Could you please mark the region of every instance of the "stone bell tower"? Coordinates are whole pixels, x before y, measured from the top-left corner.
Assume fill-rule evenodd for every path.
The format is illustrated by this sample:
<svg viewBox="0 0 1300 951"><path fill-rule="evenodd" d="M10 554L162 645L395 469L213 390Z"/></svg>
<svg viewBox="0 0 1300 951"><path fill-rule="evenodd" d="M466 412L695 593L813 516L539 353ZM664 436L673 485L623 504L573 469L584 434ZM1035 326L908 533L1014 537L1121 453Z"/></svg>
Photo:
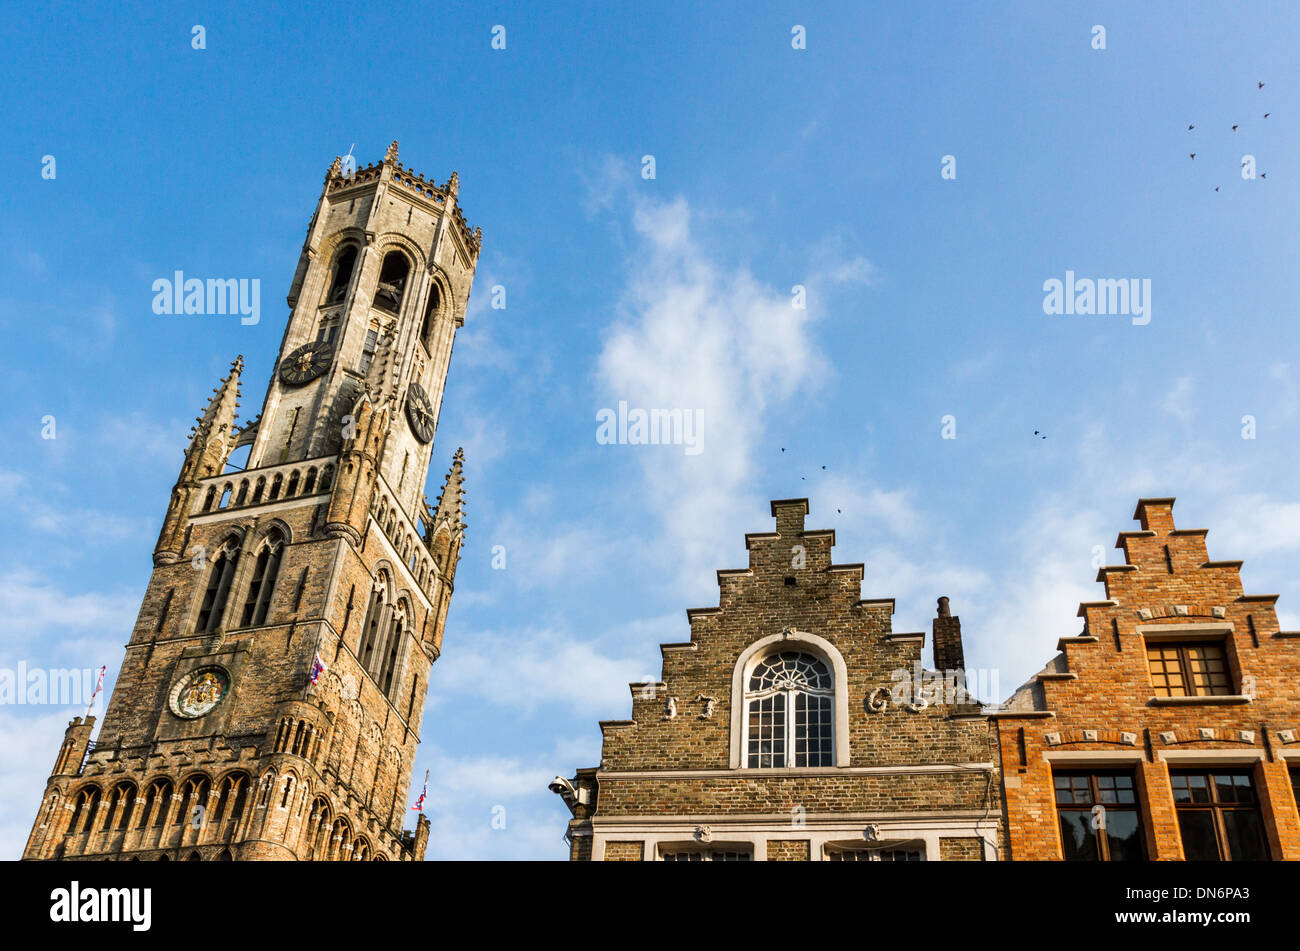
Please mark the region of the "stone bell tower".
<svg viewBox="0 0 1300 951"><path fill-rule="evenodd" d="M237 421L243 360L237 359L196 422L154 551L154 570L95 744L92 716L70 723L23 858L412 860L423 857L430 824L421 814L413 831L403 829L430 666L438 658L464 532L462 452L456 451L436 504L423 497L452 346L464 316L481 242L458 209L458 175L439 185L401 166L395 141L380 163L346 171L337 157L327 174L288 295L290 314L260 416L242 424ZM227 465L233 450L250 446L245 469Z"/></svg>

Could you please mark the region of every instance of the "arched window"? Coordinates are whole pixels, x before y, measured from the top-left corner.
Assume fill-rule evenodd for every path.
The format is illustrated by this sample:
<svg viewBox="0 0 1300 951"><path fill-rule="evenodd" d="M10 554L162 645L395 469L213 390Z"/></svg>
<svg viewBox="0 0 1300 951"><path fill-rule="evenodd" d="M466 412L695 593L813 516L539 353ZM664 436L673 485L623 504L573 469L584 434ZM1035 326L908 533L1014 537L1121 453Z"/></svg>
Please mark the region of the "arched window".
<svg viewBox="0 0 1300 951"><path fill-rule="evenodd" d="M113 806L114 810L111 820L114 829L121 831L127 830L129 817L136 798L136 786L132 783L126 782L121 784L115 789Z"/></svg>
<svg viewBox="0 0 1300 951"><path fill-rule="evenodd" d="M92 785L84 788L79 792L75 800L73 815L68 827L68 832L74 834L92 828L100 799L100 791L99 787Z"/></svg>
<svg viewBox="0 0 1300 951"><path fill-rule="evenodd" d="M278 530L273 530L268 535L256 560L253 579L250 583L241 619L241 626L255 626L265 623L278 574L284 546L284 535Z"/></svg>
<svg viewBox="0 0 1300 951"><path fill-rule="evenodd" d="M362 666L373 675L372 662L375 657L381 636L384 631L389 609L387 603L386 576L381 572L373 588L362 628L361 638L358 647L358 658Z"/></svg>
<svg viewBox="0 0 1300 951"><path fill-rule="evenodd" d="M234 576L239 554L238 543L232 539L225 544L213 562L208 584L200 610L196 626L196 632L203 633L216 629L223 617L231 583Z"/></svg>
<svg viewBox="0 0 1300 951"><path fill-rule="evenodd" d="M163 779L154 782L151 786L148 795L149 801L153 806L153 828L161 827L166 823L170 809L170 805L174 795L172 783L168 780ZM141 825L142 829L146 818L142 817ZM150 809L146 808L146 815Z"/></svg>
<svg viewBox="0 0 1300 951"><path fill-rule="evenodd" d="M403 300L410 268L410 264L405 255L398 251L391 251L384 258L373 302L374 308L394 314L399 314Z"/></svg>
<svg viewBox="0 0 1300 951"><path fill-rule="evenodd" d="M389 695L393 682L407 625L407 606L404 598L393 613L383 651L382 661L376 681L385 695Z"/></svg>
<svg viewBox="0 0 1300 951"><path fill-rule="evenodd" d="M326 298L326 304L332 304L343 300L350 284L357 257L357 246L349 245L340 251L335 261L330 289Z"/></svg>
<svg viewBox="0 0 1300 951"><path fill-rule="evenodd" d="M751 671L745 691L748 736L747 745L747 764L749 768L834 766L834 686L831 674L825 663L812 654L784 651L768 655Z"/></svg>
<svg viewBox="0 0 1300 951"><path fill-rule="evenodd" d="M421 330L420 337L426 351L432 355L433 349L433 335L436 324L436 320L441 304L441 296L438 284L434 282L431 287Z"/></svg>

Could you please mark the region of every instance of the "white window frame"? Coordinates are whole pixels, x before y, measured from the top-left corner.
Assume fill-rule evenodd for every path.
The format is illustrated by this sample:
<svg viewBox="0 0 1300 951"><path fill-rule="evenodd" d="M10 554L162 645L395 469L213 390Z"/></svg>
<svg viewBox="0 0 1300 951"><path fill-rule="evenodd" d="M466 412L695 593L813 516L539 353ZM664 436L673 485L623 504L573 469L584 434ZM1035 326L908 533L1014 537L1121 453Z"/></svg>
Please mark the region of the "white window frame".
<svg viewBox="0 0 1300 951"><path fill-rule="evenodd" d="M749 676L753 670L768 654L780 651L797 651L811 654L827 664L832 676L833 696L833 767L756 767L751 772L778 773L784 770L830 769L847 767L850 763L847 668L842 656L830 642L815 634L788 629L787 631L766 636L752 643L739 656L733 671L731 706L731 742L729 764L731 769L747 769L747 713L746 688Z"/></svg>

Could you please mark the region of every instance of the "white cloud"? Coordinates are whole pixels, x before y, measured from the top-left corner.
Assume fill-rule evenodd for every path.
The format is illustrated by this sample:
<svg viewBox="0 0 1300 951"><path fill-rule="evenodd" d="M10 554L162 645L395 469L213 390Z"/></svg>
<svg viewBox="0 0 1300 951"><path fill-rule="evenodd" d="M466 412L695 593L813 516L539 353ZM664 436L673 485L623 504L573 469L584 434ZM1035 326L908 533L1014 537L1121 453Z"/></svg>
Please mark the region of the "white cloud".
<svg viewBox="0 0 1300 951"><path fill-rule="evenodd" d="M733 266L712 258L708 246L693 236L691 207L684 198L668 202L638 201L632 217L639 245L629 258L630 274L616 321L606 335L597 370L601 406L614 407L621 399L634 408L699 411L702 415L700 454L689 456L673 447L607 447L607 451L637 452L648 506L661 519L660 563L674 568L687 590L700 591L699 579L709 577L728 544L742 532L756 507L754 455L766 432L771 408L799 395L807 398L831 372L813 337L812 327L825 313L825 296L809 291L806 310L795 308L789 288L769 286L746 266ZM869 280L873 271L864 258L844 254L840 242L823 246L808 280L819 286Z"/></svg>

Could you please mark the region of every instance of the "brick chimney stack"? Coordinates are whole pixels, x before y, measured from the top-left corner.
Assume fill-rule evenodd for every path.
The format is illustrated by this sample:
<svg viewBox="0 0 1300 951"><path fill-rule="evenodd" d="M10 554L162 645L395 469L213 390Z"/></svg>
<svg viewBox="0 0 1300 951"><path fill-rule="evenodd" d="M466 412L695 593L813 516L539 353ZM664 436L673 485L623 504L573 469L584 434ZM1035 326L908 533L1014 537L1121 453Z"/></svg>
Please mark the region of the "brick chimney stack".
<svg viewBox="0 0 1300 951"><path fill-rule="evenodd" d="M949 599L945 596L938 599L937 615L933 622L932 646L936 670L964 670L965 666L959 617L950 615Z"/></svg>

